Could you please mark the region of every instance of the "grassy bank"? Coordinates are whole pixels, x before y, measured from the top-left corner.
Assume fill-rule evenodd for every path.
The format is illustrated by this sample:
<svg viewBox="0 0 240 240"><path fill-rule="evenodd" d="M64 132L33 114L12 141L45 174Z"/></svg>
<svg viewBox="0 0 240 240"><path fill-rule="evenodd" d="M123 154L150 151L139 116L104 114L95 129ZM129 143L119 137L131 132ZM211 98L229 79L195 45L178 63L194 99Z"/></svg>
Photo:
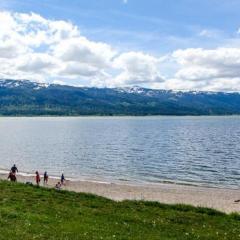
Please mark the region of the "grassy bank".
<svg viewBox="0 0 240 240"><path fill-rule="evenodd" d="M100 197L92 195L46 189L0 181L0 239L98 239L198 239L240 239L240 216L236 214L227 215L214 210L181 205L168 205L151 202L136 202L132 201L116 202Z"/></svg>

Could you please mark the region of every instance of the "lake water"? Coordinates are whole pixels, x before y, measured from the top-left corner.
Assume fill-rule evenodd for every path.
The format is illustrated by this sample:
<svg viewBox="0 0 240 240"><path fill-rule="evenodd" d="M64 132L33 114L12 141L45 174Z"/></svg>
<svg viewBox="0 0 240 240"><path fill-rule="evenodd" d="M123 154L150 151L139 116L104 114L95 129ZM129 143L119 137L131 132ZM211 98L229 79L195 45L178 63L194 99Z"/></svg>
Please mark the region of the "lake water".
<svg viewBox="0 0 240 240"><path fill-rule="evenodd" d="M60 175L63 171L66 176L81 179L112 182L125 181L141 183L152 183L167 182L236 188L240 187L240 117L75 117L71 118L51 117L41 118L0 118L0 169L9 169L13 163L16 163L20 171L25 172L43 171L47 170L50 175Z"/></svg>

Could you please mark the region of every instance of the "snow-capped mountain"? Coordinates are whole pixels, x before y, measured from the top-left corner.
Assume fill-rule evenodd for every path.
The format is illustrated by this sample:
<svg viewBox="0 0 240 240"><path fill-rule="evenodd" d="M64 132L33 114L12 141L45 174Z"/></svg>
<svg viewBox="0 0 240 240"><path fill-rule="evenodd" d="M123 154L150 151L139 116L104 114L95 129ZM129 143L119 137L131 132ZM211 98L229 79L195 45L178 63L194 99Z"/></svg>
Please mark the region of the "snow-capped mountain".
<svg viewBox="0 0 240 240"><path fill-rule="evenodd" d="M213 92L191 91L186 92L180 91L162 90L148 89L136 86L132 87L116 88L101 88L79 87L67 86L52 84L39 83L26 80L18 80L2 79L0 82L0 114L3 115L213 115L240 114L240 93L235 93Z"/></svg>
<svg viewBox="0 0 240 240"><path fill-rule="evenodd" d="M27 87L28 88L39 89L48 87L51 84L44 83L34 82L27 80L18 80L4 79L0 79L0 87L11 88L23 88Z"/></svg>

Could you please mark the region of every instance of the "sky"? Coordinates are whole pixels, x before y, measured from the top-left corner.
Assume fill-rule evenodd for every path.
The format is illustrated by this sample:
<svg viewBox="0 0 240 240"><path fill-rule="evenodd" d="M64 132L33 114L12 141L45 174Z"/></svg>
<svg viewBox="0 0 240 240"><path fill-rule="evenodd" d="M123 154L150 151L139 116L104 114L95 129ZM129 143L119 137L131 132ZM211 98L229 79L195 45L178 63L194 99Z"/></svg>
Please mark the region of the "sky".
<svg viewBox="0 0 240 240"><path fill-rule="evenodd" d="M240 91L240 0L232 0L130 0L43 0L39 1L29 0L0 0L0 79L27 79L42 82L80 86L113 87L140 86L150 88L180 90L223 91Z"/></svg>

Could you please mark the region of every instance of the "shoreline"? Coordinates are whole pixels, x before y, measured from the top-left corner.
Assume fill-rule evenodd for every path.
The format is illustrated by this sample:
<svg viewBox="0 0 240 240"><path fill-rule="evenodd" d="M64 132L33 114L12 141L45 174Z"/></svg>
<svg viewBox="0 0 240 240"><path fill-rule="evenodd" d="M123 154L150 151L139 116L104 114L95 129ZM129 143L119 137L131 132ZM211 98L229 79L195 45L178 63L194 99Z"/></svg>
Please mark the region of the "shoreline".
<svg viewBox="0 0 240 240"><path fill-rule="evenodd" d="M220 185L213 185L205 183L195 182L174 181L172 180L165 180L154 182L156 181L145 181L135 180L115 179L100 178L102 179L97 178L87 177L87 176L79 178L77 177L72 177L64 174L66 179L70 181L71 182L91 182L95 183L112 184L122 185L135 186L145 187L150 186L167 185L186 186L200 188L214 189L235 190L240 190L240 187L236 186L235 187ZM23 177L30 178L34 179L35 175L34 171L31 172L19 172L18 171L17 176L21 178ZM0 167L0 178L1 180L1 175L8 175L10 171L5 169L1 168ZM60 180L60 175L48 175L49 179ZM41 172L39 177L43 178L43 174Z"/></svg>
<svg viewBox="0 0 240 240"><path fill-rule="evenodd" d="M88 193L99 195L116 201L131 200L155 201L168 204L187 204L199 207L204 207L213 208L227 213L236 212L240 213L240 203L233 202L240 199L240 188L239 190L223 188L217 188L197 186L165 183L141 184L127 183L118 183L93 181L87 180L67 179L65 186L62 187L63 190ZM31 182L35 185L35 174L24 174L26 175L17 174L17 180L22 183ZM40 186L50 188L54 188L56 183L61 180L60 178L50 176L47 185L43 185L43 181L42 177ZM8 173L0 172L0 180L7 180Z"/></svg>

